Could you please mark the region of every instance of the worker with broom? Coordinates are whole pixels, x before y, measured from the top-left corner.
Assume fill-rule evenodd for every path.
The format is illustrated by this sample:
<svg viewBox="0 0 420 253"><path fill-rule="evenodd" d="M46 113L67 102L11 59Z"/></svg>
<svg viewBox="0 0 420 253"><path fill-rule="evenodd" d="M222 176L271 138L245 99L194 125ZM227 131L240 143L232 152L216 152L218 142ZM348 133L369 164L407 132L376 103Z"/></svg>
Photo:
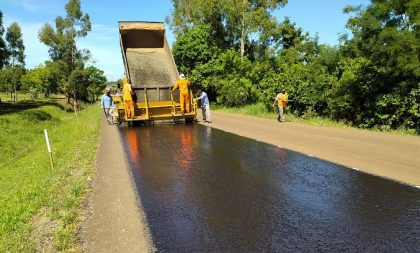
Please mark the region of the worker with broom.
<svg viewBox="0 0 420 253"><path fill-rule="evenodd" d="M284 110L286 109L286 104L288 100L288 94L287 94L285 89L283 88L282 88L280 93L277 94L273 103L273 107L277 104L278 106L279 114L278 118L277 118L279 122L285 122Z"/></svg>

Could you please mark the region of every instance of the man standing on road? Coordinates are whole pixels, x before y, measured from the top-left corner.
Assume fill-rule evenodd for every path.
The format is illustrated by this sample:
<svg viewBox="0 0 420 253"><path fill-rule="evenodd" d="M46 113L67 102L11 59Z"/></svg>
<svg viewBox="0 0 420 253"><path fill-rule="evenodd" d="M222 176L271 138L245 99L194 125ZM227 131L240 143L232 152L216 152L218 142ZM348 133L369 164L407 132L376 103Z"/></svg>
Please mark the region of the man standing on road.
<svg viewBox="0 0 420 253"><path fill-rule="evenodd" d="M201 107L202 111L203 121L210 123L212 123L211 119L211 115L209 101L207 94L203 90L199 90L198 94L200 94L201 95L194 100L201 100Z"/></svg>
<svg viewBox="0 0 420 253"><path fill-rule="evenodd" d="M186 79L184 74L180 74L180 77L179 75L180 80L177 81L172 90L172 92L177 89L181 90L180 91L180 101L181 113L184 114L185 112L189 113L190 111L190 103L189 90L190 82L187 80Z"/></svg>
<svg viewBox="0 0 420 253"><path fill-rule="evenodd" d="M112 124L112 120L111 109L113 107L113 103L112 98L110 94L111 92L111 88L109 87L108 86L105 90L105 94L102 95L101 100L101 107L103 110L104 111L107 122L109 125Z"/></svg>
<svg viewBox="0 0 420 253"><path fill-rule="evenodd" d="M282 88L281 92L277 94L273 103L273 107L277 104L278 106L279 114L278 118L277 118L279 122L285 122L284 109L285 111L287 100L288 102L288 95L285 90L286 89Z"/></svg>

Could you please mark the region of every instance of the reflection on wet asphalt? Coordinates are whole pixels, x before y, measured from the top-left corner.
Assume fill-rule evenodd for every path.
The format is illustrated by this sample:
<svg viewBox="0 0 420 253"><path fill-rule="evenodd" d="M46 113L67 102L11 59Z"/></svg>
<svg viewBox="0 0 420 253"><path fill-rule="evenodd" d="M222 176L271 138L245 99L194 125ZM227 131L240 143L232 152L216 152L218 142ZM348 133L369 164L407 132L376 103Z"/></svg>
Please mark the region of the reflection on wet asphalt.
<svg viewBox="0 0 420 253"><path fill-rule="evenodd" d="M415 188L341 167L334 164L253 140L199 125L161 125L149 127L122 128L121 132L138 189L156 247L161 252L341 252L419 252L420 240L420 190Z"/></svg>

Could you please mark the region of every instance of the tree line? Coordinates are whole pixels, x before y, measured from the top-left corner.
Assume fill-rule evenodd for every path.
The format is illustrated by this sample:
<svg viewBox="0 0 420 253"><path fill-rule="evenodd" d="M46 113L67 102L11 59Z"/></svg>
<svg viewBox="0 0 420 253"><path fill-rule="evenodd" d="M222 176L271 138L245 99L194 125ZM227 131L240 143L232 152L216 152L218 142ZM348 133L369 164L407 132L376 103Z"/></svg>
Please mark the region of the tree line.
<svg viewBox="0 0 420 253"><path fill-rule="evenodd" d="M10 92L11 98L12 99L16 100L16 93L20 86L20 77L24 74L25 70L25 56L24 52L25 48L23 42L21 30L20 26L15 22L11 23L6 32L4 41L3 37L5 30L3 26L3 14L0 10L0 79L0 89Z"/></svg>
<svg viewBox="0 0 420 253"><path fill-rule="evenodd" d="M91 29L90 18L88 14L81 11L80 0L69 0L65 7L66 13L65 17L60 16L56 17L54 26L47 23L40 30L38 36L40 41L48 47L50 59L31 69L25 69L25 48L23 42L21 29L18 23L14 22L8 27L4 41L3 37L4 31L2 17L3 15L0 9L0 91L11 93L12 100L16 101L16 95L17 91L29 92L34 99L40 96L48 97L53 93L60 93L65 95L68 104L71 98L82 101L96 101L107 84L107 81L103 71L93 66L85 66L90 57L90 52L86 49L79 49L76 42L78 38L85 37Z"/></svg>
<svg viewBox="0 0 420 253"><path fill-rule="evenodd" d="M194 86L205 89L217 103L227 106L240 106L252 103L264 103L268 110L272 110L272 102L277 91L284 86L293 100L288 106L292 112L298 115L320 116L346 122L354 126L365 128L399 128L420 130L420 0L373 0L366 6L349 6L344 8L343 12L350 15L346 25L347 33L340 36L340 44L333 46L319 43L317 36L311 36L287 17L280 21L273 16L273 12L287 4L287 0L172 0L173 10L166 20L176 34L176 40L173 46L173 54L181 72L188 74Z"/></svg>

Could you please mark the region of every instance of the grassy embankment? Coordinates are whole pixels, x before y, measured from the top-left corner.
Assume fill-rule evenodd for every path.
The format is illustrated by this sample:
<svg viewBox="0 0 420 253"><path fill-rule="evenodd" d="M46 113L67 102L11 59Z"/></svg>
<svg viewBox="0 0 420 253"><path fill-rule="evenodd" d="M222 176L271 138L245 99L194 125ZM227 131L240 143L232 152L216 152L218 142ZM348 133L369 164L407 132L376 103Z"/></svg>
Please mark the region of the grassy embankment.
<svg viewBox="0 0 420 253"><path fill-rule="evenodd" d="M31 94L22 92L17 92L17 101L19 102L26 101L24 100L28 101L32 100ZM0 92L0 100L3 102L13 102L13 97L10 96L10 93L2 92ZM55 99L64 100L64 95L58 94L51 94L50 97L51 99Z"/></svg>
<svg viewBox="0 0 420 253"><path fill-rule="evenodd" d="M272 111L268 111L262 103L258 103L239 107L230 107L212 106L212 110L226 112L234 113L263 118L271 119L275 120L279 113ZM344 122L338 122L330 119L317 116L309 113L300 117L286 111L286 121L291 122L295 122L312 125L332 127L339 128L355 128ZM416 135L414 128L410 130L404 129L391 130L389 129L384 130L382 129L374 128L372 129L366 129L372 131L384 131L396 134L405 135Z"/></svg>
<svg viewBox="0 0 420 253"><path fill-rule="evenodd" d="M52 101L26 102L14 104L0 104L0 237L0 252L21 252L48 251L52 249L60 251L81 251L80 246L76 240L77 225L81 218L81 206L86 198L89 188L89 183L93 170L99 133L100 115L99 110L94 106L88 107L78 113L78 123L73 112L67 112L59 105ZM48 131L53 152L55 169L51 170L43 131L45 127Z"/></svg>
<svg viewBox="0 0 420 253"><path fill-rule="evenodd" d="M9 102L13 100L11 96L10 97L10 93L0 92L0 100L3 102ZM18 92L17 95L17 97L18 101L25 100L31 99L30 98L30 94L26 93L22 93Z"/></svg>

